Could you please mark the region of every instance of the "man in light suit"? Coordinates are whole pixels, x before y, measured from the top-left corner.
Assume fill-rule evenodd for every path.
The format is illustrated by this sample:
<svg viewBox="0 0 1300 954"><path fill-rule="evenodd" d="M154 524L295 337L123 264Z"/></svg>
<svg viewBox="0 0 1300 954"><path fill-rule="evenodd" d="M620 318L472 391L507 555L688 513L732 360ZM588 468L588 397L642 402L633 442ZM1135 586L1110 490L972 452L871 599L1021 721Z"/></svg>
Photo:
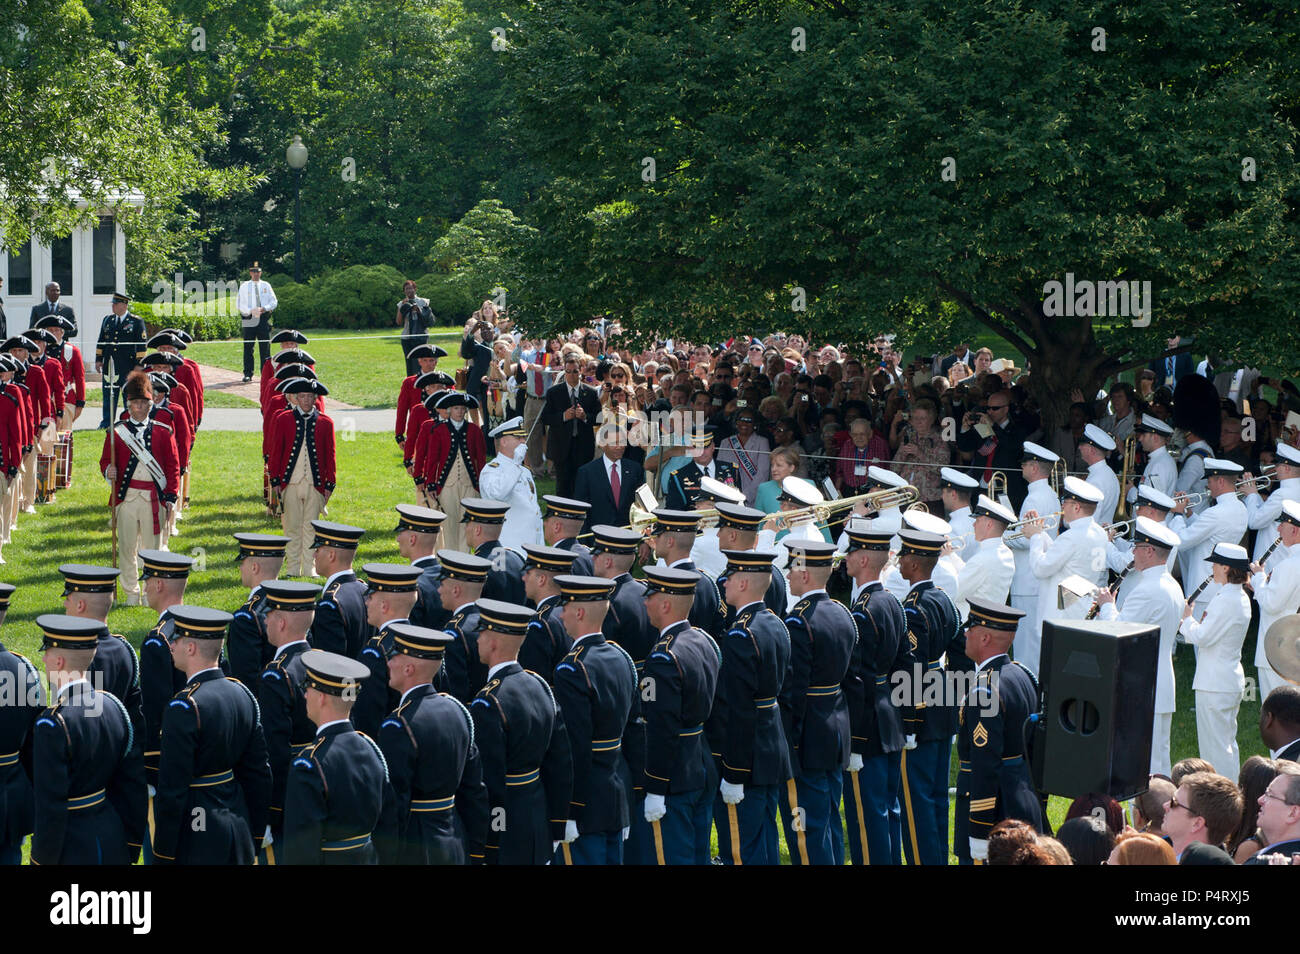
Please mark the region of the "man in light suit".
<svg viewBox="0 0 1300 954"><path fill-rule="evenodd" d="M599 397L595 389L581 381L579 359L571 354L565 357L563 378L547 391L541 416L546 432L546 456L555 463L556 474L555 494L573 498L577 469L593 459L596 446L595 429L600 411Z"/></svg>
<svg viewBox="0 0 1300 954"><path fill-rule="evenodd" d="M966 549L966 559L957 576L957 586L953 598L963 619L967 619L970 598L982 599L987 602L1005 604L1016 569L1014 556L1001 537L1007 526L1015 520L1015 515L1009 509L981 494L972 510L974 517L974 543Z"/></svg>
<svg viewBox="0 0 1300 954"><path fill-rule="evenodd" d="M1186 525L1180 532L1182 542L1179 557L1184 585L1189 592L1211 577L1209 558L1216 544L1225 543L1238 544L1245 535L1248 521L1246 507L1236 495L1235 484L1244 470L1241 466L1231 461L1208 458L1204 462L1209 493L1215 504L1188 518ZM1200 594L1193 609L1198 620L1217 591L1217 584L1211 582ZM1177 501L1174 513L1184 514L1187 509L1185 501Z"/></svg>
<svg viewBox="0 0 1300 954"><path fill-rule="evenodd" d="M542 541L542 518L533 477L523 464L527 449L522 416L517 416L499 425L491 431L489 436L495 439L497 454L483 469L480 475L480 491L482 498L501 501L510 504L500 536L501 545L521 552L525 544L540 545Z"/></svg>
<svg viewBox="0 0 1300 954"><path fill-rule="evenodd" d="M1012 654L1016 660L1031 666L1036 672L1041 642L1038 602L1039 582L1031 567L1030 538L1029 534L1013 532L1004 536L1004 541L1013 552L1015 571L1011 585L1011 605L1026 612L1018 625ZM1024 521L1031 511L1040 518L1061 510L1061 504L1048 479L1056 462L1061 460L1056 454L1038 444L1026 440L1021 468L1028 490L1019 513L1019 520ZM1043 531L1054 538L1057 530Z"/></svg>
<svg viewBox="0 0 1300 954"><path fill-rule="evenodd" d="M644 483L644 471L641 464L625 459L627 431L621 427L601 428L601 456L577 468L572 497L590 504L582 530L587 533L594 525L626 526L630 524L630 509L635 497L635 490Z"/></svg>

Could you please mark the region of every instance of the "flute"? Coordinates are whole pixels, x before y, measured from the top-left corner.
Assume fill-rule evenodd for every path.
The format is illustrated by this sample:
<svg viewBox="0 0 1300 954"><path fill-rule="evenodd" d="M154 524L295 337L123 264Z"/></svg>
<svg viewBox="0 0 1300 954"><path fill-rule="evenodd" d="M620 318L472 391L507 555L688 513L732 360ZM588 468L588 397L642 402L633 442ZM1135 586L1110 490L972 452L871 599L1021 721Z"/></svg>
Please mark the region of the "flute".
<svg viewBox="0 0 1300 954"><path fill-rule="evenodd" d="M1127 576L1135 567L1135 562L1130 562L1120 573L1117 578L1107 589L1113 594L1117 593L1120 587ZM1090 620L1095 619L1100 610L1101 605L1100 598L1094 600L1092 605L1084 619Z"/></svg>

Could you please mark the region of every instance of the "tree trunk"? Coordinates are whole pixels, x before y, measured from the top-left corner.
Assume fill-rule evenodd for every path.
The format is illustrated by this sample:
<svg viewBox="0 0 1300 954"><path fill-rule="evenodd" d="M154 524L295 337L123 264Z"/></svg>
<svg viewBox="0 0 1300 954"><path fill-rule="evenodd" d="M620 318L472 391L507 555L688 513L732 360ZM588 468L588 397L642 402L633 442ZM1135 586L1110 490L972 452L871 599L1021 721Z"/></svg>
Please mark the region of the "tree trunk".
<svg viewBox="0 0 1300 954"><path fill-rule="evenodd" d="M1037 328L1041 333L1034 335L1035 350L1030 355L1031 368L1025 385L1039 406L1044 435L1051 435L1068 421L1072 390L1079 389L1087 402L1091 403L1104 378L1103 366L1108 359L1098 348L1089 318L1046 318L1039 311Z"/></svg>

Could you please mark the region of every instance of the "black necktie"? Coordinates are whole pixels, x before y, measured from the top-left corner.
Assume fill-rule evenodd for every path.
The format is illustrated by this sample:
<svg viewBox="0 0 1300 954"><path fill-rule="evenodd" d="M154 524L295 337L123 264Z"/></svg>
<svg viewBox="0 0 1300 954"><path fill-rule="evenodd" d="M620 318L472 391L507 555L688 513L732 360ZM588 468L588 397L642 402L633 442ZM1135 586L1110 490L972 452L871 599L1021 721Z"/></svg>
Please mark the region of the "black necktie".
<svg viewBox="0 0 1300 954"><path fill-rule="evenodd" d="M577 388L570 388L571 403L571 407L575 409L578 405L578 395ZM576 415L571 420L571 436L576 436L577 432L577 419Z"/></svg>

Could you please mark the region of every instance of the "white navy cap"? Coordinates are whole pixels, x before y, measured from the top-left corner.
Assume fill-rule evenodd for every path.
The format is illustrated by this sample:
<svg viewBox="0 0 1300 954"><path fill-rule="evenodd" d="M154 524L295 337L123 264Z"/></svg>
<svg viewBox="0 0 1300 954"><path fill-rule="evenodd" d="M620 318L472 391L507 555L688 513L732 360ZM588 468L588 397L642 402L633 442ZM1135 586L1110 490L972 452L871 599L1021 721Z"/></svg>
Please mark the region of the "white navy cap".
<svg viewBox="0 0 1300 954"><path fill-rule="evenodd" d="M1083 438L1084 442L1090 443L1107 453L1113 452L1117 446L1116 441L1108 434L1095 424L1090 423L1085 425Z"/></svg>
<svg viewBox="0 0 1300 954"><path fill-rule="evenodd" d="M1061 459L1057 454L1033 442L1025 441L1023 445L1023 452L1022 459L1036 459L1053 465Z"/></svg>
<svg viewBox="0 0 1300 954"><path fill-rule="evenodd" d="M1104 496L1103 492L1086 481L1074 476L1066 476L1063 482L1062 493L1062 498L1072 498L1085 503L1099 504Z"/></svg>
<svg viewBox="0 0 1300 954"><path fill-rule="evenodd" d="M952 487L959 490L976 490L979 486L978 480L953 468L945 466L940 469L941 485Z"/></svg>
<svg viewBox="0 0 1300 954"><path fill-rule="evenodd" d="M1147 517L1138 516L1135 523L1134 536L1135 542L1147 542L1164 549L1173 549L1181 543L1180 537L1165 524Z"/></svg>

